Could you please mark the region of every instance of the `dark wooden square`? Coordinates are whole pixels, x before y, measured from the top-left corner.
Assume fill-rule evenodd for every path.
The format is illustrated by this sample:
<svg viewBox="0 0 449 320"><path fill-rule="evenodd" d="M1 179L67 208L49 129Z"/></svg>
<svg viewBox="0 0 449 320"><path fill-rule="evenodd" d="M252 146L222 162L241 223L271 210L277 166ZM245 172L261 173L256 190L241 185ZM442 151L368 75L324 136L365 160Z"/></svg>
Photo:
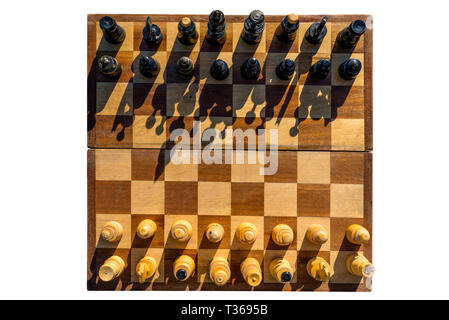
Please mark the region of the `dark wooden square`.
<svg viewBox="0 0 449 320"><path fill-rule="evenodd" d="M277 172L273 175L264 175L264 181L266 182L289 183L293 183L297 182L297 152L291 151L285 151L279 152L278 150L278 168ZM265 166L266 168L269 164Z"/></svg>
<svg viewBox="0 0 449 320"><path fill-rule="evenodd" d="M177 182L165 181L165 213L172 215L196 215L198 211L198 182Z"/></svg>
<svg viewBox="0 0 449 320"><path fill-rule="evenodd" d="M135 149L131 151L132 171L132 180L160 181L164 181L165 154L165 150L139 149Z"/></svg>
<svg viewBox="0 0 449 320"><path fill-rule="evenodd" d="M143 215L140 214L136 215L131 215L131 238L133 248L164 248L164 215ZM150 219L155 222L157 226L157 230L153 237L146 239L142 239L136 234L137 228L141 221L146 219Z"/></svg>
<svg viewBox="0 0 449 320"><path fill-rule="evenodd" d="M231 216L219 216L215 215L211 216L199 215L198 218L198 247L201 249L229 249L231 246L231 235L229 231L231 223ZM209 224L218 223L222 225L225 230L223 238L219 243L213 243L208 240L205 233Z"/></svg>
<svg viewBox="0 0 449 320"><path fill-rule="evenodd" d="M231 215L252 216L264 216L264 183L231 183Z"/></svg>
<svg viewBox="0 0 449 320"><path fill-rule="evenodd" d="M298 216L309 217L330 217L330 184L298 184Z"/></svg>
<svg viewBox="0 0 449 320"><path fill-rule="evenodd" d="M131 181L96 181L95 189L96 193L95 202L96 206L95 209L98 214L130 214L131 210Z"/></svg>
<svg viewBox="0 0 449 320"><path fill-rule="evenodd" d="M362 184L364 181L364 153L331 153L331 183L340 184Z"/></svg>

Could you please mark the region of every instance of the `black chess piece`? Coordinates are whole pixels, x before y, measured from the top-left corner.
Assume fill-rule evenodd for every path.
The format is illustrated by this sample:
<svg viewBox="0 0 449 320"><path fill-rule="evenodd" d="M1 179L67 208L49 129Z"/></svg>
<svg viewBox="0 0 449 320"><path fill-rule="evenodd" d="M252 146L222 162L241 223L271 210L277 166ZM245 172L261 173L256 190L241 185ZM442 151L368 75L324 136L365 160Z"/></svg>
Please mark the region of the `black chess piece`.
<svg viewBox="0 0 449 320"><path fill-rule="evenodd" d="M276 68L276 74L280 79L284 80L288 80L292 78L296 67L294 61L293 61L289 59L284 59L281 63L280 62Z"/></svg>
<svg viewBox="0 0 449 320"><path fill-rule="evenodd" d="M213 62L210 69L210 73L214 79L219 80L223 80L228 77L229 73L229 69L227 64L224 60L218 59Z"/></svg>
<svg viewBox="0 0 449 320"><path fill-rule="evenodd" d="M176 273L176 278L181 281L185 280L187 278L187 274L186 270L183 269L179 269Z"/></svg>
<svg viewBox="0 0 449 320"><path fill-rule="evenodd" d="M120 75L122 70L121 65L115 58L107 55L104 55L99 58L98 62L98 66L100 71L105 77L110 78L118 78Z"/></svg>
<svg viewBox="0 0 449 320"><path fill-rule="evenodd" d="M198 41L198 32L197 32L195 23L189 18L187 17L183 17L180 21L178 25L178 30L177 39L183 44L188 46L193 45Z"/></svg>
<svg viewBox="0 0 449 320"><path fill-rule="evenodd" d="M107 42L114 44L118 44L123 42L126 36L126 33L122 27L116 23L116 21L112 18L108 16L105 16L101 18L99 23L104 37Z"/></svg>
<svg viewBox="0 0 449 320"><path fill-rule="evenodd" d="M364 33L366 29L366 25L364 21L360 20L355 20L347 27L340 32L337 37L337 41L341 47L349 49L355 47L360 38Z"/></svg>
<svg viewBox="0 0 449 320"><path fill-rule="evenodd" d="M284 272L281 276L281 278L282 282L286 283L291 281L292 277L291 273L289 272Z"/></svg>
<svg viewBox="0 0 449 320"><path fill-rule="evenodd" d="M331 70L331 64L330 60L326 59L322 59L316 63L310 68L309 73L311 77L317 80L322 80L326 78Z"/></svg>
<svg viewBox="0 0 449 320"><path fill-rule="evenodd" d="M218 46L225 44L226 36L225 29L226 25L225 21L225 17L222 11L218 10L213 10L209 17L208 30L206 35L206 39L210 44Z"/></svg>
<svg viewBox="0 0 449 320"><path fill-rule="evenodd" d="M342 63L339 68L339 73L340 77L346 80L351 80L357 77L357 76L360 72L362 68L362 64L360 60L356 59L349 59Z"/></svg>
<svg viewBox="0 0 449 320"><path fill-rule="evenodd" d="M158 75L160 70L160 66L158 62L153 58L149 56L143 55L142 55L139 61L139 69L142 75L146 76L147 77L153 77Z"/></svg>
<svg viewBox="0 0 449 320"><path fill-rule="evenodd" d="M189 58L184 56L185 57L181 57L177 62L176 69L177 71L181 76L188 77L192 76L195 68L193 61Z"/></svg>
<svg viewBox="0 0 449 320"><path fill-rule="evenodd" d="M142 32L144 40L149 44L155 46L160 44L162 40L163 36L160 27L157 25L152 23L150 17L148 16L146 20L146 24Z"/></svg>
<svg viewBox="0 0 449 320"><path fill-rule="evenodd" d="M261 71L261 67L260 64L256 58L252 57L252 58L247 59L242 65L240 70L241 72L242 77L247 80L253 80L257 79Z"/></svg>
<svg viewBox="0 0 449 320"><path fill-rule="evenodd" d="M283 42L289 42L293 41L296 37L297 31L299 27L300 22L299 21L299 16L295 14L290 14L284 17L284 18L276 30L275 33L278 39Z"/></svg>
<svg viewBox="0 0 449 320"><path fill-rule="evenodd" d="M318 44L322 42L327 33L327 29L326 24L328 17L326 16L319 22L313 23L308 29L306 32L305 37L308 42L312 44Z"/></svg>
<svg viewBox="0 0 449 320"><path fill-rule="evenodd" d="M250 44L258 44L261 40L265 25L264 15L262 11L258 10L253 10L247 18L244 23L244 29L242 30L241 37L244 41Z"/></svg>

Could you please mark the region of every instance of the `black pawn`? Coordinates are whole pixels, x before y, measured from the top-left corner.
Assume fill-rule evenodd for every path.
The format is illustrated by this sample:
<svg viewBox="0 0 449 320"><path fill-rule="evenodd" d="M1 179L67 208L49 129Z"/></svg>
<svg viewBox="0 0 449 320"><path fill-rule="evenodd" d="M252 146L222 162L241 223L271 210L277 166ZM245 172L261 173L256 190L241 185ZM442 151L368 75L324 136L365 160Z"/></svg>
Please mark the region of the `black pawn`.
<svg viewBox="0 0 449 320"><path fill-rule="evenodd" d="M331 70L331 62L327 59L323 59L314 64L310 69L309 73L311 77L317 80L322 80L326 78Z"/></svg>
<svg viewBox="0 0 449 320"><path fill-rule="evenodd" d="M364 21L360 20L356 20L351 23L348 27L344 29L339 33L337 37L337 41L341 47L349 49L355 47L359 39L364 33L366 29L366 25Z"/></svg>
<svg viewBox="0 0 449 320"><path fill-rule="evenodd" d="M340 65L339 69L339 73L340 77L346 80L351 80L355 78L360 72L362 68L362 64L360 60L356 59L349 59Z"/></svg>
<svg viewBox="0 0 449 320"><path fill-rule="evenodd" d="M299 27L299 19L298 15L294 14L290 14L285 17L277 28L275 33L278 39L283 42L289 42L293 41L296 37L297 31Z"/></svg>
<svg viewBox="0 0 449 320"><path fill-rule="evenodd" d="M181 281L185 280L187 277L187 272L183 269L179 269L176 273L176 278Z"/></svg>
<svg viewBox="0 0 449 320"><path fill-rule="evenodd" d="M214 10L209 17L208 27L208 31L206 35L206 39L210 44L218 46L224 44L226 39L225 26L226 28L225 17L222 11L218 10Z"/></svg>
<svg viewBox="0 0 449 320"><path fill-rule="evenodd" d="M194 70L194 64L192 60L187 57L181 57L177 62L176 69L177 71L180 75L185 77L189 77L193 74Z"/></svg>
<svg viewBox="0 0 449 320"><path fill-rule="evenodd" d="M281 278L282 282L286 283L291 281L292 277L291 273L289 272L284 272L281 276Z"/></svg>
<svg viewBox="0 0 449 320"><path fill-rule="evenodd" d="M261 71L261 68L259 63L257 59L253 57L248 59L242 64L240 71L241 71L241 73L242 77L247 80L253 80L257 79Z"/></svg>
<svg viewBox="0 0 449 320"><path fill-rule="evenodd" d="M98 63L99 69L102 74L109 78L116 78L120 76L121 72L121 66L119 62L113 57L106 55L104 55L99 58Z"/></svg>
<svg viewBox="0 0 449 320"><path fill-rule="evenodd" d="M295 62L289 59L284 59L281 63L280 62L276 68L276 74L280 79L284 80L288 80L292 78L295 71Z"/></svg>
<svg viewBox="0 0 449 320"><path fill-rule="evenodd" d="M158 62L154 59L151 57L144 55L142 55L139 61L139 69L142 75L146 76L147 77L152 77L157 76L160 70L160 66Z"/></svg>
<svg viewBox="0 0 449 320"><path fill-rule="evenodd" d="M161 30L158 25L154 24L151 23L151 19L148 15L146 22L146 24L142 32L143 33L143 37L146 42L151 45L157 45L161 43L163 36Z"/></svg>
<svg viewBox="0 0 449 320"><path fill-rule="evenodd" d="M228 77L229 73L229 69L227 64L224 60L218 59L212 63L210 70L210 73L214 79L219 80L223 80Z"/></svg>
<svg viewBox="0 0 449 320"><path fill-rule="evenodd" d="M118 25L114 19L108 16L103 16L100 20L99 24L102 31L103 31L103 35L106 41L110 43L115 44L121 43L125 40L126 34L123 28L119 25Z"/></svg>
<svg viewBox="0 0 449 320"><path fill-rule="evenodd" d="M198 33L196 29L195 23L189 18L187 17L183 17L178 24L178 30L177 39L183 44L188 46L193 45L198 41Z"/></svg>
<svg viewBox="0 0 449 320"><path fill-rule="evenodd" d="M244 23L244 28L242 31L241 38L246 42L250 44L256 44L260 42L262 37L263 32L265 28L265 24L264 15L262 11L258 10L253 10L247 18Z"/></svg>
<svg viewBox="0 0 449 320"><path fill-rule="evenodd" d="M318 44L322 42L327 33L327 29L326 24L328 17L326 16L319 22L313 23L308 29L306 32L305 37L308 42L312 44Z"/></svg>

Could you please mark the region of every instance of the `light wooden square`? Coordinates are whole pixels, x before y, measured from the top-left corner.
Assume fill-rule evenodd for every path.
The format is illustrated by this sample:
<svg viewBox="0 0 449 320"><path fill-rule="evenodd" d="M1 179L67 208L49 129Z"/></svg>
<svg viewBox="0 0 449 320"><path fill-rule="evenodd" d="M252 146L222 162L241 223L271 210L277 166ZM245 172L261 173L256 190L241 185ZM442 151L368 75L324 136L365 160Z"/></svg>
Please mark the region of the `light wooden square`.
<svg viewBox="0 0 449 320"><path fill-rule="evenodd" d="M128 249L131 248L131 214L96 214L96 234L97 248L117 248L121 249L126 248ZM124 231L121 240L117 243L111 243L106 241L101 238L101 233L105 224L110 221L114 221L119 222L122 226Z"/></svg>
<svg viewBox="0 0 449 320"><path fill-rule="evenodd" d="M295 84L298 79L298 66L297 62L298 54L296 53L269 53L266 58L265 67L266 72L266 76L265 83L268 85L272 84L273 85L282 85ZM295 62L295 71L292 79L287 80L283 80L279 78L276 74L276 69L279 64L285 59L289 59Z"/></svg>
<svg viewBox="0 0 449 320"><path fill-rule="evenodd" d="M135 116L134 118L132 134L133 132L133 148L158 148L162 146L166 140L165 117L158 116L154 116L156 124L151 128L147 128L147 121L150 116L144 115L146 116Z"/></svg>
<svg viewBox="0 0 449 320"><path fill-rule="evenodd" d="M198 253L197 282L202 283L211 283L212 281L210 278L210 271L209 267L211 262L214 258L223 258L227 259L229 263L231 262L230 249L201 249Z"/></svg>
<svg viewBox="0 0 449 320"><path fill-rule="evenodd" d="M218 215L222 216L231 214L231 183L227 182L198 182L198 215Z"/></svg>
<svg viewBox="0 0 449 320"><path fill-rule="evenodd" d="M335 86L364 86L364 54L358 53L347 54L333 53L332 56L332 85ZM362 68L359 74L356 78L352 80L348 80L342 79L339 75L338 70L341 64L345 61L354 58L360 60L362 64Z"/></svg>
<svg viewBox="0 0 449 320"><path fill-rule="evenodd" d="M265 91L265 85L233 85L233 115L237 117L244 118L254 118L265 117L265 108L266 104Z"/></svg>
<svg viewBox="0 0 449 320"><path fill-rule="evenodd" d="M165 211L165 203L164 198L165 190L165 186L163 181L131 181L131 208L132 214L154 214L163 215Z"/></svg>
<svg viewBox="0 0 449 320"><path fill-rule="evenodd" d="M194 152L181 152L181 151L176 154L181 163L177 164L173 160L173 158L168 162L165 168L165 181L198 181L198 164L194 163ZM166 158L170 155L166 154ZM167 153L169 152L167 149Z"/></svg>
<svg viewBox="0 0 449 320"><path fill-rule="evenodd" d="M96 105L97 115L114 115L112 116L121 115L133 115L133 91L132 84L127 83L123 82L111 83L107 82L98 82L96 85L97 90L96 101Z"/></svg>
<svg viewBox="0 0 449 320"><path fill-rule="evenodd" d="M256 52L265 53L266 51L266 30L264 30L262 36L261 41L257 44L250 44L246 43L242 38L241 40L241 33L244 27L244 23L233 23L233 52Z"/></svg>
<svg viewBox="0 0 449 320"><path fill-rule="evenodd" d="M275 216L279 217L288 216L297 217L297 183L264 183L264 216Z"/></svg>
<svg viewBox="0 0 449 320"><path fill-rule="evenodd" d="M330 184L330 165L331 161L329 152L299 152L297 156L298 170L298 183L309 184Z"/></svg>
<svg viewBox="0 0 449 320"><path fill-rule="evenodd" d="M257 151L252 151L234 150L233 155L233 161L231 167L231 182L264 182L264 176L261 170L265 167L259 160L259 156ZM237 159L243 156L243 164L237 164ZM255 163L253 162L255 158ZM248 162L251 160L251 163Z"/></svg>
<svg viewBox="0 0 449 320"><path fill-rule="evenodd" d="M364 119L343 119L337 118L332 122L331 127L331 132L332 150L346 150L355 151L353 150L363 151L365 147L365 138L364 134L365 130L364 123Z"/></svg>
<svg viewBox="0 0 449 320"><path fill-rule="evenodd" d="M146 256L154 258L158 264L158 268L152 278L147 279L145 283L164 283L164 248L132 248L131 253L130 261L131 275L131 282L135 283L139 283L139 278L136 273L136 268L139 261Z"/></svg>
<svg viewBox="0 0 449 320"><path fill-rule="evenodd" d="M298 217L298 227L297 246L298 250L303 251L330 251L330 244L331 240L330 239L331 235L330 234L331 230L330 225L330 217ZM312 243L306 238L306 234L309 226L313 224L319 224L323 226L326 230L329 237L327 242L320 246Z"/></svg>
<svg viewBox="0 0 449 320"><path fill-rule="evenodd" d="M299 102L300 116L305 118L306 114L303 113L307 110L307 117L316 120L322 118L327 119L331 119L331 86L319 86L302 85L298 86L299 92L298 96L299 98Z"/></svg>
<svg viewBox="0 0 449 320"><path fill-rule="evenodd" d="M164 228L164 240L166 249L198 249L198 216L194 215L165 215ZM180 219L184 219L188 221L192 226L193 230L192 237L186 242L181 242L175 241L171 235L171 228L174 222Z"/></svg>
<svg viewBox="0 0 449 320"><path fill-rule="evenodd" d="M273 260L279 258L283 258L287 260L290 264L293 270L292 278L290 283L297 283L297 274L296 270L297 262L297 250L288 250L284 251L276 250L266 250L264 256L264 266L263 270L264 274L264 283L280 283L276 279L272 277L269 268L270 265Z"/></svg>
<svg viewBox="0 0 449 320"><path fill-rule="evenodd" d="M364 189L362 184L331 184L331 198L330 213L331 217L350 218L363 218L364 214L364 194Z"/></svg>
<svg viewBox="0 0 449 320"><path fill-rule="evenodd" d="M232 84L233 82L232 72L233 64L233 52L200 52L200 83L217 84ZM228 66L229 70L229 74L227 78L223 80L217 80L213 78L210 74L210 69L213 62L220 59L226 62Z"/></svg>
<svg viewBox="0 0 449 320"><path fill-rule="evenodd" d="M134 22L123 22L117 21L117 24L121 26L124 30L126 34L125 38L123 42L119 44L112 44L103 39L103 33L100 27L99 21L96 24L96 51L133 51L133 42Z"/></svg>
<svg viewBox="0 0 449 320"><path fill-rule="evenodd" d="M151 51L134 51L133 54L133 59L134 57L132 69L134 71L134 75L133 82L136 83L156 83L160 84L165 82L164 75L165 75L165 71L167 64L167 52L165 51L149 52ZM147 77L141 74L139 67L140 59L141 55L146 55L151 57L157 61L160 65L160 69L159 74L155 77Z"/></svg>
<svg viewBox="0 0 449 320"><path fill-rule="evenodd" d="M167 116L195 116L199 115L199 100L200 92L198 83L168 83L167 86L167 112Z"/></svg>
<svg viewBox="0 0 449 320"><path fill-rule="evenodd" d="M194 45L188 46L182 44L177 40L178 28L178 22L167 22L167 51L173 51L177 52L181 51L190 52L199 52L201 46L202 40L200 36L200 23L191 19L195 24L196 29L199 35L197 42Z"/></svg>
<svg viewBox="0 0 449 320"><path fill-rule="evenodd" d="M98 149L95 152L95 166L96 180L131 180L131 150L122 150L116 149L112 150Z"/></svg>
<svg viewBox="0 0 449 320"><path fill-rule="evenodd" d="M231 216L231 227L230 234L232 243L230 248L233 250L264 250L264 216ZM255 225L257 229L257 239L253 244L249 245L243 244L238 241L235 235L238 225L245 222L249 222Z"/></svg>
<svg viewBox="0 0 449 320"><path fill-rule="evenodd" d="M343 251L330 251L330 259L329 264L333 267L334 271L334 275L330 278L330 283L341 283L352 284L363 283L364 281L363 277L359 277L351 274L347 271L346 266L346 260L348 257L357 252ZM364 254L360 250L359 253Z"/></svg>
<svg viewBox="0 0 449 320"><path fill-rule="evenodd" d="M278 145L280 149L285 149L294 150L298 149L298 135L291 132L297 127L297 123L295 118L289 118L285 117L281 118L275 117L266 121L265 125L266 133L266 146L274 145ZM274 130L277 131L277 139L272 139L270 130Z"/></svg>
<svg viewBox="0 0 449 320"><path fill-rule="evenodd" d="M327 53L331 53L332 49L331 37L332 33L332 23L326 23L327 33L321 44L311 44L305 39L305 35L307 31L312 24L313 23L309 23L301 22L299 27L297 36L299 39L299 52L304 53L315 53L320 54ZM316 22L320 22L318 19Z"/></svg>

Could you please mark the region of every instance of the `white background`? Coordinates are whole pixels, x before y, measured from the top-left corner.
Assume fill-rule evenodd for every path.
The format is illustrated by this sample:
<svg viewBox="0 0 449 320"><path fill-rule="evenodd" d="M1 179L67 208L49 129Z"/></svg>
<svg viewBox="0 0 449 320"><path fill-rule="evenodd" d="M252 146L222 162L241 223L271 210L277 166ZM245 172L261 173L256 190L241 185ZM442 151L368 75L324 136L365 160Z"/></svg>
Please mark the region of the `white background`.
<svg viewBox="0 0 449 320"><path fill-rule="evenodd" d="M207 299L316 299L449 298L447 268L449 264L448 239L448 125L449 107L447 6L441 1L297 1L172 1L149 1L113 0L81 3L82 1L3 1L0 22L0 133L1 156L0 195L0 298L10 298ZM246 14L257 7L267 14L328 14L361 13L374 15L374 260L377 271L372 293L325 293L135 292L127 293L109 292L99 293L86 291L86 72L86 14L91 13L207 13L218 8L228 14Z"/></svg>

